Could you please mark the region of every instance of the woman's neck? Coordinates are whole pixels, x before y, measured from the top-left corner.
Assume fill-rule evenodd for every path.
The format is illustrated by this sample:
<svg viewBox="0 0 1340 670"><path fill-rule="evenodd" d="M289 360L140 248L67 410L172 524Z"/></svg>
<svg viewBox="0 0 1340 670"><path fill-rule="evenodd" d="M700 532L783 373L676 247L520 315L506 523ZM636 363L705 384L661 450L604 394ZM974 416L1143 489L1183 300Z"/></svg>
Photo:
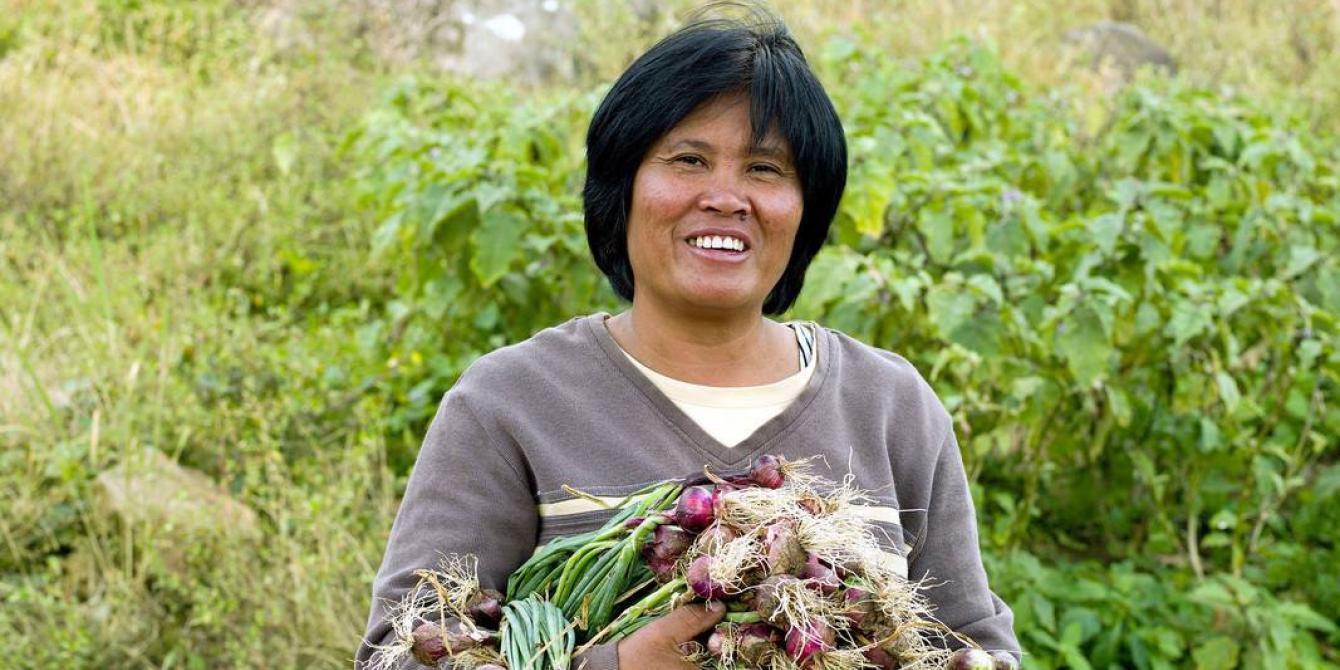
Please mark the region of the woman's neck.
<svg viewBox="0 0 1340 670"><path fill-rule="evenodd" d="M635 303L632 308L607 320L606 325L611 335L622 348L644 365L664 375L687 382L712 386L753 386L776 382L794 373L797 368L797 354L794 336L788 328L764 317L759 313L733 317L695 318L677 314L673 315Z"/></svg>

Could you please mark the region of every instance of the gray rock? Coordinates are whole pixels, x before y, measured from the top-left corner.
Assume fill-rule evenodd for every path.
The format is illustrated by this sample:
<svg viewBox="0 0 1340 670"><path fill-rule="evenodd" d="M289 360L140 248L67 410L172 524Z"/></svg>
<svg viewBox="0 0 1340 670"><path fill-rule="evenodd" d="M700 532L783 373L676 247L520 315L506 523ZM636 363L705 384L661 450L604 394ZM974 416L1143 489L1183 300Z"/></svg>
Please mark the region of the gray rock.
<svg viewBox="0 0 1340 670"><path fill-rule="evenodd" d="M1112 21L1101 21L1091 26L1066 33L1063 39L1068 43L1082 47L1090 55L1090 66L1096 70L1106 65L1115 68L1128 82L1141 67L1148 66L1168 74L1176 74L1177 64L1169 52L1132 24Z"/></svg>
<svg viewBox="0 0 1340 670"><path fill-rule="evenodd" d="M146 449L140 457L120 464L98 475L94 483L107 509L125 521L153 524L163 536L181 539L220 535L254 539L260 535L257 517L253 510L232 498L204 474L179 465L156 450Z"/></svg>
<svg viewBox="0 0 1340 670"><path fill-rule="evenodd" d="M353 23L355 35L377 59L390 63L428 62L442 69L481 79L504 80L520 84L562 83L576 79L588 54L578 53L582 27L573 0L349 0L340 7L340 13ZM304 0L261 0L255 16L259 27L281 50L314 48L317 42L304 22ZM626 2L633 19L641 25L657 21L666 9L656 0L610 0Z"/></svg>
<svg viewBox="0 0 1340 670"><path fill-rule="evenodd" d="M559 0L466 0L457 4L453 11L460 28L461 40L457 49L443 53L436 60L445 69L484 79L501 79L528 84L572 80L576 69L571 46L578 34L578 18Z"/></svg>

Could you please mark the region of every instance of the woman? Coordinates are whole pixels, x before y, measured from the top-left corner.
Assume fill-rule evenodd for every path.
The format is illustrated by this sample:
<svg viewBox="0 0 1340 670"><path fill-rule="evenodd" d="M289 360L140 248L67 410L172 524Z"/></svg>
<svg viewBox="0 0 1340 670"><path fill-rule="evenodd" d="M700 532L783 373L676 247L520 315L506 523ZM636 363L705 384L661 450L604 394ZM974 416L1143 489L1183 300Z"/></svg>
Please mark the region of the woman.
<svg viewBox="0 0 1340 670"><path fill-rule="evenodd" d="M1018 652L1009 609L989 591L979 556L973 510L949 415L907 360L811 323L780 324L768 318L794 304L809 262L823 243L846 182L846 149L842 128L830 101L783 25L756 17L751 21L703 20L689 25L651 48L623 74L596 111L589 129L585 213L588 238L596 263L631 307L619 314L581 316L478 359L445 396L424 442L377 577L367 640L384 640L383 602L397 600L415 581L413 570L433 565L440 553L476 554L483 586L499 588L540 542L596 528L610 515L594 502L565 493L565 485L614 500L654 482L714 468L737 469L765 452L795 458L823 455L838 479L850 469L860 487L878 493L867 515L888 532L890 551L902 557L911 577L940 584L928 592L940 620L988 649ZM615 644L595 648L582 659L589 670L687 668L676 647L714 625L722 613L688 605Z"/></svg>

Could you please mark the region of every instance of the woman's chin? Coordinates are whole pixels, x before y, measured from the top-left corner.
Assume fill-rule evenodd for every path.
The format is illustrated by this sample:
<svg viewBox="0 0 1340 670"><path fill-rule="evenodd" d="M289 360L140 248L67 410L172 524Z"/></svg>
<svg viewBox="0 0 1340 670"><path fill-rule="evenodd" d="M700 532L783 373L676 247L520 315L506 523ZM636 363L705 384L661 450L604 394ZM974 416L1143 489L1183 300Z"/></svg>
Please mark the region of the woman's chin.
<svg viewBox="0 0 1340 670"><path fill-rule="evenodd" d="M705 288L689 293L684 301L699 310L725 312L746 310L757 311L761 310L761 301L751 292L725 288Z"/></svg>

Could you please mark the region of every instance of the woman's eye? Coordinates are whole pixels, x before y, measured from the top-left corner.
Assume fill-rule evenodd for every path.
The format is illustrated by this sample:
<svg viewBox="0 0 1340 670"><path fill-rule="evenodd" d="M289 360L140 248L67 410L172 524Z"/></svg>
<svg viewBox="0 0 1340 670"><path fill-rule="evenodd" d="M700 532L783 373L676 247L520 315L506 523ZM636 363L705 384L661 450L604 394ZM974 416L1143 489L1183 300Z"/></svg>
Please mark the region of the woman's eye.
<svg viewBox="0 0 1340 670"><path fill-rule="evenodd" d="M686 165L697 166L705 164L701 157L694 155L682 155L674 158L672 160Z"/></svg>
<svg viewBox="0 0 1340 670"><path fill-rule="evenodd" d="M755 164L751 169L758 171L768 172L774 174L782 175L782 170L777 166L770 164Z"/></svg>

